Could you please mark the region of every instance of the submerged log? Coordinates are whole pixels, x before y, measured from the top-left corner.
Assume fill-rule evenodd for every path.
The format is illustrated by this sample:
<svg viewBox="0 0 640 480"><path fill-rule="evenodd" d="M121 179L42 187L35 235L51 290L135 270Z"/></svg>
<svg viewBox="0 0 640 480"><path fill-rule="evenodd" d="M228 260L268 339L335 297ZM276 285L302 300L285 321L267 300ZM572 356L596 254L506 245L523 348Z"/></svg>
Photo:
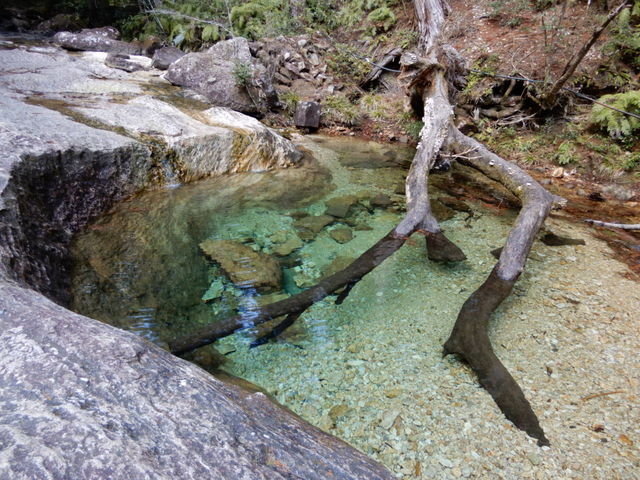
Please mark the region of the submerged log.
<svg viewBox="0 0 640 480"><path fill-rule="evenodd" d="M562 203L562 199L549 193L524 171L489 151L482 144L452 128L449 147L458 152L467 152L468 156L462 161L481 171L489 177L503 184L522 201L522 209L500 252L499 260L487 279L469 298L462 307L452 332L444 347L445 354L457 354L469 363L478 376L481 384L489 392L508 419L537 440L540 445L549 444L535 414L520 387L494 353L487 332L490 316L508 295L522 272L533 242L554 203Z"/></svg>
<svg viewBox="0 0 640 480"><path fill-rule="evenodd" d="M397 226L345 269L323 280L315 286L288 299L262 307L248 319L238 316L211 325L188 337L178 339L170 344L172 351L179 354L207 344L234 332L285 315L289 316L257 343L262 343L278 334L294 322L312 304L343 288L336 303L341 303L358 281L401 247L408 236L419 231L425 235L428 259L439 261L460 261L465 259L463 252L445 237L431 212L427 184L428 175L443 147L453 151L457 160L469 165L502 184L521 200L522 209L499 255L499 259L490 276L469 298L462 307L451 335L444 346L445 353L458 355L470 365L485 388L508 419L543 445L550 444L520 386L493 352L487 329L490 316L509 294L522 271L536 235L554 204L561 204L563 200L549 193L524 171L489 151L482 144L458 131L453 124L453 112L446 75L455 65L446 65L446 59L452 55L440 47L441 31L448 9L446 0L415 0L416 13L419 21L420 51L407 56L402 63L405 70L402 77L408 81L412 102L419 98L424 126L406 183L407 213Z"/></svg>

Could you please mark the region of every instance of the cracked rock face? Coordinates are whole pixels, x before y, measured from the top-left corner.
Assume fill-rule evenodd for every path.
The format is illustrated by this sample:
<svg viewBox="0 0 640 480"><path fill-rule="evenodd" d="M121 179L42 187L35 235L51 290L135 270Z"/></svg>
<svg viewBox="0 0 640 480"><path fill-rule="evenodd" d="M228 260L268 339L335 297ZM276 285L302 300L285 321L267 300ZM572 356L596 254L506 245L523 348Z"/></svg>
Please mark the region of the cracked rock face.
<svg viewBox="0 0 640 480"><path fill-rule="evenodd" d="M69 265L68 248L72 235L119 200L153 184L162 183L162 160L168 161L181 181L235 171L256 171L295 165L300 155L292 144L267 128L234 112L202 108L195 114L145 93L152 82L156 89L163 85L153 71L130 74L104 66L105 54L86 54L72 57L57 49L0 49L0 256L0 411L0 478L10 479L173 479L177 478L272 479L298 478L313 479L391 479L391 475L382 467L340 441L316 429L259 393L228 384L134 335L71 312L45 297L65 303Z"/></svg>

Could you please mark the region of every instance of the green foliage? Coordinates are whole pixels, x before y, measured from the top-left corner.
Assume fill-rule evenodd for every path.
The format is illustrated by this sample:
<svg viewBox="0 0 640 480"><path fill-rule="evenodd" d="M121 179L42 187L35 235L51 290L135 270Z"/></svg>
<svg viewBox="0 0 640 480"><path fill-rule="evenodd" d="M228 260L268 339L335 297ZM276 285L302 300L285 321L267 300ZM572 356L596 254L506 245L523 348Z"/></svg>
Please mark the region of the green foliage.
<svg viewBox="0 0 640 480"><path fill-rule="evenodd" d="M287 91L279 94L279 98L282 103L284 107L284 111L290 116L294 116L297 106L301 99L299 95L291 91Z"/></svg>
<svg viewBox="0 0 640 480"><path fill-rule="evenodd" d="M554 160L560 165L566 165L577 161L576 150L572 143L568 141L565 141L560 144L555 155L554 156Z"/></svg>
<svg viewBox="0 0 640 480"><path fill-rule="evenodd" d="M323 110L322 115L324 123L330 125L340 124L352 126L357 124L359 119L359 113L357 108L346 97L338 95L333 95L326 98L323 103Z"/></svg>
<svg viewBox="0 0 640 480"><path fill-rule="evenodd" d="M336 0L306 0L305 5L304 19L305 23L314 27L322 26L328 30L332 30L338 27L338 23L336 13L337 9Z"/></svg>
<svg viewBox="0 0 640 480"><path fill-rule="evenodd" d="M467 77L467 84L461 93L471 101L476 101L486 95L490 95L495 80L489 76L471 71ZM495 74L500 64L500 59L498 55L494 54L489 54L481 57L471 66L471 70L475 70L485 72L489 74Z"/></svg>
<svg viewBox="0 0 640 480"><path fill-rule="evenodd" d="M372 13L378 11L373 18L381 18L383 22L387 21L391 18L389 14L394 18L389 27L395 23L395 16L389 7L394 6L398 0L349 0L344 3L338 14L338 21L341 25L348 26L360 25L363 18L367 17L368 12ZM375 20L369 19L370 22L376 22Z"/></svg>
<svg viewBox="0 0 640 480"><path fill-rule="evenodd" d="M232 72L238 86L246 88L250 86L253 72L251 64L246 62L236 61Z"/></svg>
<svg viewBox="0 0 640 480"><path fill-rule="evenodd" d="M403 49L408 49L417 45L418 40L419 36L418 32L415 30L404 29L396 30L396 35L398 39L396 43Z"/></svg>
<svg viewBox="0 0 640 480"><path fill-rule="evenodd" d="M420 134L424 124L421 120L416 120L406 124L404 129L408 136L412 138L416 143L420 138Z"/></svg>
<svg viewBox="0 0 640 480"><path fill-rule="evenodd" d="M173 13L159 13L153 14L141 13L127 18L121 25L121 29L125 38L137 38L141 40L149 36L163 37L172 44L187 50L194 50L226 38L228 32L220 26L227 25L225 4L223 0L165 0L159 10ZM215 25L207 22L215 21L221 25Z"/></svg>
<svg viewBox="0 0 640 480"><path fill-rule="evenodd" d="M231 19L235 33L250 39L256 39L268 36L276 36L282 34L290 34L293 30L293 23L289 10L289 2L282 0L255 0L247 2L241 2L231 9Z"/></svg>
<svg viewBox="0 0 640 480"><path fill-rule="evenodd" d="M359 58L362 54L358 49L351 45L339 43L335 45L335 50L328 56L326 60L329 67L335 75L345 81L353 82L355 84L359 84L364 79L371 69L371 65L367 62Z"/></svg>
<svg viewBox="0 0 640 480"><path fill-rule="evenodd" d="M381 7L374 10L369 14L367 18L370 22L374 24L376 30L381 31L387 31L397 22L397 18L390 8L386 7Z"/></svg>
<svg viewBox="0 0 640 480"><path fill-rule="evenodd" d="M612 138L628 138L634 135L640 130L640 119L626 115L594 103L591 113L591 122L600 128L607 131ZM601 102L619 109L640 115L640 90L633 90L628 92L603 96L598 100Z"/></svg>
<svg viewBox="0 0 640 480"><path fill-rule="evenodd" d="M627 8L619 14L611 39L604 47L604 51L635 67L636 71L640 70L640 0L636 0L631 9Z"/></svg>

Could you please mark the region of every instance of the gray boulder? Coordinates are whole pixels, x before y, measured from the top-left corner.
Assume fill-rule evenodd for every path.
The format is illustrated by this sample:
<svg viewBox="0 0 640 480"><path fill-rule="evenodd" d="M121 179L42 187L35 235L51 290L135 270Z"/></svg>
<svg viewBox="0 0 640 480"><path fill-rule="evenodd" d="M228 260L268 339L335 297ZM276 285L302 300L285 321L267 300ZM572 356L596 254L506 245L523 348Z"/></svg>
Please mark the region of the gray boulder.
<svg viewBox="0 0 640 480"><path fill-rule="evenodd" d="M300 419L259 391L219 379L135 335L71 312L42 295L64 303L69 265L68 246L72 235L115 203L147 186L158 163L151 150L136 138L137 132L173 140L183 165L202 160L189 152L208 145L207 160L223 155L224 170L231 166L227 146L238 142L237 132L178 116L179 109L150 98L137 98L127 103L110 102L109 93L136 92L144 72L126 74L80 56L70 59L63 52L35 53L0 49L0 150L0 311L0 411L1 479L23 480L42 479L205 479L357 479L392 480L389 471L352 448ZM100 93L106 97L92 104L93 119L72 101L87 97L86 93ZM38 92L43 105L29 103L22 89L27 84L29 93ZM65 95L64 114L55 110L60 95ZM186 149L185 140L192 141L194 148ZM127 136L112 132L125 129ZM127 127L111 128L119 122Z"/></svg>
<svg viewBox="0 0 640 480"><path fill-rule="evenodd" d="M152 66L155 68L162 70L167 70L171 64L184 56L186 53L177 48L172 46L167 46L159 49L154 52Z"/></svg>
<svg viewBox="0 0 640 480"><path fill-rule="evenodd" d="M74 33L65 31L56 33L53 38L54 43L68 50L91 51L131 55L141 55L143 52L141 46L118 40L119 34L115 28L111 27L104 27L95 29L84 29L77 33Z"/></svg>
<svg viewBox="0 0 640 480"><path fill-rule="evenodd" d="M296 127L317 129L320 124L321 110L321 106L318 102L308 101L298 102L294 117L294 123Z"/></svg>
<svg viewBox="0 0 640 480"><path fill-rule="evenodd" d="M249 90L260 83L264 68L253 61L250 53L248 41L244 38L238 37L230 40L219 42L205 52L187 54L170 65L165 78L174 84L190 88L205 96L214 105L226 107L245 113L257 113L267 108L258 95L250 95Z"/></svg>

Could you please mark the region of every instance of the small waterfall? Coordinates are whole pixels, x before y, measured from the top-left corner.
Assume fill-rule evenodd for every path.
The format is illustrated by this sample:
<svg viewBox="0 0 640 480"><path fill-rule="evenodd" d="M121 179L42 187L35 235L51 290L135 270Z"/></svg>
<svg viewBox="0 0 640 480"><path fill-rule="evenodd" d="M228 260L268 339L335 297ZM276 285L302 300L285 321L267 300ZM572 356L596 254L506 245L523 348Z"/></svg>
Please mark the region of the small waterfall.
<svg viewBox="0 0 640 480"><path fill-rule="evenodd" d="M161 163L166 184L166 188L175 188L181 184L176 173L173 168L169 159L165 157Z"/></svg>

